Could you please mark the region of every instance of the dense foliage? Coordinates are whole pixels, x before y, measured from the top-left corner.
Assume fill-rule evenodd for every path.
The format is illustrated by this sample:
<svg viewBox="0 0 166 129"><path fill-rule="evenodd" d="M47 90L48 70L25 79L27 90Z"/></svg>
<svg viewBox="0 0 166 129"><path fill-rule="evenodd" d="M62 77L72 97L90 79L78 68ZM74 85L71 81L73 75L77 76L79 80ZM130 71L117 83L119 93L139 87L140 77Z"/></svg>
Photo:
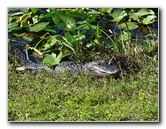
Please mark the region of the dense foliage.
<svg viewBox="0 0 166 129"><path fill-rule="evenodd" d="M104 8L99 8L95 9L87 8L53 8L33 8L13 9L9 8L8 30L9 34L18 38L22 38L28 41L19 43L24 46L29 41L30 46L31 50L36 51L38 55L46 54L43 62L51 66L59 63L62 59L66 57L71 59L83 62L97 58L105 58L105 55L112 55L112 53L125 53L133 51L138 51L142 50L149 54L155 50L156 50L158 42L156 29L153 25L153 29L149 28L157 21L157 17L155 13L152 9L120 8L122 9ZM13 38L9 38L10 45L13 45ZM18 46L18 39L17 41L16 41Z"/></svg>

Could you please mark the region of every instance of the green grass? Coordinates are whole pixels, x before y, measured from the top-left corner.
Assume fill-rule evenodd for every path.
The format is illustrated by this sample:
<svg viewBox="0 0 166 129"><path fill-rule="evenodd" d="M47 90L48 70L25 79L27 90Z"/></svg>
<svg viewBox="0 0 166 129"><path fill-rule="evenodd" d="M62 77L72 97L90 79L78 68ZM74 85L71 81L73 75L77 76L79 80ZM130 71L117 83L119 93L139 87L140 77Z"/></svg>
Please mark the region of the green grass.
<svg viewBox="0 0 166 129"><path fill-rule="evenodd" d="M11 121L159 121L158 115L158 69L157 65L149 64L151 65L146 65L137 73L124 76L122 79L106 78L93 78L84 76L80 76L76 78L74 78L66 74L53 76L52 74L44 72L35 75L32 73L27 71L23 73L16 73L10 70L8 74L8 120Z"/></svg>

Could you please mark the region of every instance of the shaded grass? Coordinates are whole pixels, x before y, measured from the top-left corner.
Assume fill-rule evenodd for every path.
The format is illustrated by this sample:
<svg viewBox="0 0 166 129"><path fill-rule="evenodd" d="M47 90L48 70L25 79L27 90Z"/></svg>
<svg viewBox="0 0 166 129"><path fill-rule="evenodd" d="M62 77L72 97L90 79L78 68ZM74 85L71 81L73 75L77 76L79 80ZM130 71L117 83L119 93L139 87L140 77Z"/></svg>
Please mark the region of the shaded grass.
<svg viewBox="0 0 166 129"><path fill-rule="evenodd" d="M9 70L8 77L8 120L11 121L158 121L158 74L157 65L145 65L144 68L137 73L133 74L128 74L121 79L107 78L96 78L81 76L74 78L67 74L55 76L49 73L45 72L39 73L35 75L31 72L27 71L23 73L16 73Z"/></svg>

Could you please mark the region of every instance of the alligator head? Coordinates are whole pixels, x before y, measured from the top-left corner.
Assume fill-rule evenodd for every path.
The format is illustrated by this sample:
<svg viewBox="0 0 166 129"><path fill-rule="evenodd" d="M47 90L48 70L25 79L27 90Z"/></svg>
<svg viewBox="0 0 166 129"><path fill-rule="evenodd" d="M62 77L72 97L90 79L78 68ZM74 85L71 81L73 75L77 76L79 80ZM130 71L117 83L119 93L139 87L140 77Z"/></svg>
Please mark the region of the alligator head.
<svg viewBox="0 0 166 129"><path fill-rule="evenodd" d="M119 69L110 65L109 65L103 60L96 60L91 62L90 62L84 65L83 70L84 68L84 72L88 75L93 76L107 76L116 75L119 71Z"/></svg>

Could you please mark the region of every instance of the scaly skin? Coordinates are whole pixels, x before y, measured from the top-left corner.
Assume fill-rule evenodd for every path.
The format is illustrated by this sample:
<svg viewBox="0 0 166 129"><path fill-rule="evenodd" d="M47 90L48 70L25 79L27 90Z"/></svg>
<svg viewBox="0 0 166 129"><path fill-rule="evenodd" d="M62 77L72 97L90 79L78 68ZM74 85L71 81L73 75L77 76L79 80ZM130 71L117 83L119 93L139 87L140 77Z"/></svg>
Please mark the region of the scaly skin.
<svg viewBox="0 0 166 129"><path fill-rule="evenodd" d="M25 54L24 56L20 56L21 59L24 63L26 69L33 70L47 70L52 71L57 74L62 74L66 72L66 71L70 72L73 76L76 76L80 74L84 74L90 76L99 76L99 77L115 75L119 72L119 69L110 65L109 65L103 60L95 60L91 62L83 64L79 63L78 63L71 61L62 62L56 66L54 70L53 70L45 65L43 64L38 64L31 61L29 59L27 50L25 48ZM26 58L25 56L26 54Z"/></svg>

